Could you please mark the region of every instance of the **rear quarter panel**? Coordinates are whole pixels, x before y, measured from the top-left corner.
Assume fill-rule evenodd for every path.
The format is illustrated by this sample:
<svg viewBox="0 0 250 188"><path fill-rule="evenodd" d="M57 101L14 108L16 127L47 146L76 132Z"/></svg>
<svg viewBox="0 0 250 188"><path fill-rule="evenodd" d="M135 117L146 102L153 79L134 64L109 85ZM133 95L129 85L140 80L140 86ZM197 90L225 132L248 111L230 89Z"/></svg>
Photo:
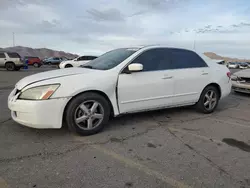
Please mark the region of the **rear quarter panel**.
<svg viewBox="0 0 250 188"><path fill-rule="evenodd" d="M211 71L212 75L211 78L211 82L218 84L220 86L221 94L221 98L223 98L230 94L232 85L231 79L227 76L227 73L231 71L224 65L212 64L212 62L209 66L211 67Z"/></svg>

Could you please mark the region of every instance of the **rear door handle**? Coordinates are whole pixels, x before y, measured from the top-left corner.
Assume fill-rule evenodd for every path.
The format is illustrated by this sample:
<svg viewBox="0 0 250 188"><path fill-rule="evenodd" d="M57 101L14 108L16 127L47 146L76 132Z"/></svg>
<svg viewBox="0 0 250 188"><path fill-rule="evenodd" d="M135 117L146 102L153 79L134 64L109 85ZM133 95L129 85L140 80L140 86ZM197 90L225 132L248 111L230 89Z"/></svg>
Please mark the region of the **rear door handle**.
<svg viewBox="0 0 250 188"><path fill-rule="evenodd" d="M161 79L172 79L174 77L172 76L165 76Z"/></svg>

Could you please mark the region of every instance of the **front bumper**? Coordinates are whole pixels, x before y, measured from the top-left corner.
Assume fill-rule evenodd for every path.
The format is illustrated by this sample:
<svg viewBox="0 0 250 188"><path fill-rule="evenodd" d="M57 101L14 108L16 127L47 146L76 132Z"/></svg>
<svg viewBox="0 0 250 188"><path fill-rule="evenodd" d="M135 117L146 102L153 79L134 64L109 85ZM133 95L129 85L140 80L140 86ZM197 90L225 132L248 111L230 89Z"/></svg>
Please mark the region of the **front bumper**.
<svg viewBox="0 0 250 188"><path fill-rule="evenodd" d="M59 66L60 70L61 69L65 68L65 64L64 63L60 63Z"/></svg>
<svg viewBox="0 0 250 188"><path fill-rule="evenodd" d="M29 100L18 100L20 99L15 100L15 97L9 96L8 106L11 111L11 115L14 121L26 126L39 129L54 129L61 128L62 126L63 111L69 99L65 98L52 99L46 100L35 101Z"/></svg>
<svg viewBox="0 0 250 188"><path fill-rule="evenodd" d="M242 82L232 81L232 90L239 92L245 93L249 93L250 95L250 83L244 82L243 84Z"/></svg>

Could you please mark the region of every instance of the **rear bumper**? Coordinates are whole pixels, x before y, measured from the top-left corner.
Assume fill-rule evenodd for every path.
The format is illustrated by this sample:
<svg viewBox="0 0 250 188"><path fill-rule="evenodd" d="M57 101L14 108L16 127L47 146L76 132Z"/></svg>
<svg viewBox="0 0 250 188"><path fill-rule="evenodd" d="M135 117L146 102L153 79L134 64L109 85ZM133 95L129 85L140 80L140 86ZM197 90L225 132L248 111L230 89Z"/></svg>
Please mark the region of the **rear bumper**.
<svg viewBox="0 0 250 188"><path fill-rule="evenodd" d="M232 90L239 92L245 93L249 93L250 95L250 83L241 83L236 81L232 81Z"/></svg>
<svg viewBox="0 0 250 188"><path fill-rule="evenodd" d="M42 65L42 62L30 62L29 61L28 65L34 65L36 63L39 65Z"/></svg>
<svg viewBox="0 0 250 188"><path fill-rule="evenodd" d="M226 97L231 93L232 83L230 79L229 81L226 81L228 82L222 85L221 86L221 99Z"/></svg>
<svg viewBox="0 0 250 188"><path fill-rule="evenodd" d="M24 64L15 64L16 67L20 67L21 68L25 66Z"/></svg>

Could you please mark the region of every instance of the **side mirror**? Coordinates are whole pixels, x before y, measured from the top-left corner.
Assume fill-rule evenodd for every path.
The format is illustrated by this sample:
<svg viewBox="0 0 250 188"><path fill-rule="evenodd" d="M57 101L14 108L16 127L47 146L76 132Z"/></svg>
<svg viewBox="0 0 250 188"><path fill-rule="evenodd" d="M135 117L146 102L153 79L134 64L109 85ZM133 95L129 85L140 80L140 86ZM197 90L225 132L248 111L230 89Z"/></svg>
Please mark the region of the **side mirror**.
<svg viewBox="0 0 250 188"><path fill-rule="evenodd" d="M143 70L143 65L138 63L133 63L128 66L128 70L131 72L138 72Z"/></svg>

